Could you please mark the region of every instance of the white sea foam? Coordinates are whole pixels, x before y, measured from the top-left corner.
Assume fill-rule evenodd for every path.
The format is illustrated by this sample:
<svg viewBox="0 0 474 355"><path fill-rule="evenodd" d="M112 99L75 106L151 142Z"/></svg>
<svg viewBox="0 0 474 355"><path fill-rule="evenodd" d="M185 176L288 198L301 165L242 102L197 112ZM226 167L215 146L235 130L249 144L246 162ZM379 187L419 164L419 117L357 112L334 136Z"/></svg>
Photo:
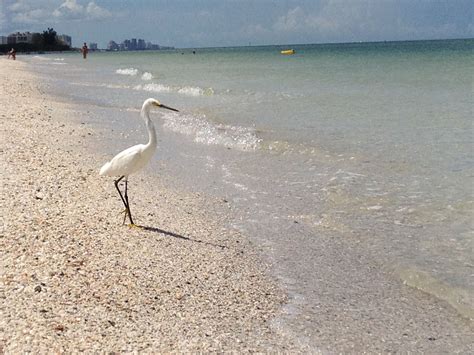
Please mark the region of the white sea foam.
<svg viewBox="0 0 474 355"><path fill-rule="evenodd" d="M203 88L197 87L186 86L178 89L178 93L183 94L189 96L201 96L205 95L210 96L214 94L214 90L211 88L201 89Z"/></svg>
<svg viewBox="0 0 474 355"><path fill-rule="evenodd" d="M134 87L134 90L142 90L150 92L155 92L159 93L166 92L171 92L172 90L172 88L171 87L160 84L153 83L149 83L149 84L142 85L138 85Z"/></svg>
<svg viewBox="0 0 474 355"><path fill-rule="evenodd" d="M164 115L164 127L173 131L193 137L194 141L202 144L211 145L220 145L229 148L238 149L244 151L250 151L258 148L261 140L252 129L220 124L215 124L208 121L204 115L178 114L168 113Z"/></svg>
<svg viewBox="0 0 474 355"><path fill-rule="evenodd" d="M102 85L98 85L100 86L113 89L129 89L130 87L126 85L109 84L100 84Z"/></svg>
<svg viewBox="0 0 474 355"><path fill-rule="evenodd" d="M135 76L138 74L138 69L132 68L124 68L122 69L117 69L116 72L118 74L124 75Z"/></svg>
<svg viewBox="0 0 474 355"><path fill-rule="evenodd" d="M126 85L110 84L104 83L100 83L76 82L71 82L70 85L89 87L104 87L114 89L130 89L130 86ZM52 63L55 64L63 64L61 63Z"/></svg>
<svg viewBox="0 0 474 355"><path fill-rule="evenodd" d="M198 87L193 87L187 86L178 89L178 93L183 94L189 96L200 96L204 95L204 90Z"/></svg>
<svg viewBox="0 0 474 355"><path fill-rule="evenodd" d="M152 74L148 72L144 72L141 77L142 80L149 81L153 79L154 78Z"/></svg>
<svg viewBox="0 0 474 355"><path fill-rule="evenodd" d="M47 57L36 55L32 57L35 59L38 60L50 60L52 59Z"/></svg>
<svg viewBox="0 0 474 355"><path fill-rule="evenodd" d="M188 96L192 96L196 97L206 95L213 95L214 92L212 88L204 89L197 87L186 86L184 87L173 87L161 84L155 83L150 83L143 85L137 85L133 88L136 90L141 90L160 93L165 92L169 93L170 92L176 92L176 93Z"/></svg>

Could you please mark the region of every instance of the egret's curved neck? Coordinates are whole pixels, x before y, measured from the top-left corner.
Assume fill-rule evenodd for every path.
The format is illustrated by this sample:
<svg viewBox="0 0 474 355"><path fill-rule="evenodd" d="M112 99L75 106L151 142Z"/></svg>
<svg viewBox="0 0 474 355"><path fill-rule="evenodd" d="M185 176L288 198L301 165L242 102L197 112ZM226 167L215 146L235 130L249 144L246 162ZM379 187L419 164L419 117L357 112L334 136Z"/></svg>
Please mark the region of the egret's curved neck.
<svg viewBox="0 0 474 355"><path fill-rule="evenodd" d="M156 147L157 143L156 133L154 125L149 116L150 111L150 107L146 107L144 106L141 111L141 115L145 122L148 131L149 137L149 141L147 145L148 146L152 147Z"/></svg>

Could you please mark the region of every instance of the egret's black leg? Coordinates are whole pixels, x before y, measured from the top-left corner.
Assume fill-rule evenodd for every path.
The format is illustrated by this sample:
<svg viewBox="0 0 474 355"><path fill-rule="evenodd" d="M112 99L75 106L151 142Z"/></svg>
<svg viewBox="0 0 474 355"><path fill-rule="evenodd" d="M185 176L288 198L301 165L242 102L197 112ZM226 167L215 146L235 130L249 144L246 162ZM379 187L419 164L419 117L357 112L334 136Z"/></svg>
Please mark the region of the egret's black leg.
<svg viewBox="0 0 474 355"><path fill-rule="evenodd" d="M129 214L129 209L127 201L124 198L121 192L119 186L119 182L126 176L122 176L114 182L116 188L124 205L126 209L126 213ZM124 218L124 222L125 224L125 220Z"/></svg>
<svg viewBox="0 0 474 355"><path fill-rule="evenodd" d="M128 178L126 178L125 181L125 193L124 195L128 211L128 214L130 221L131 224L134 225L134 221L133 223L130 207L130 206L128 198L128 192L127 194L128 188Z"/></svg>

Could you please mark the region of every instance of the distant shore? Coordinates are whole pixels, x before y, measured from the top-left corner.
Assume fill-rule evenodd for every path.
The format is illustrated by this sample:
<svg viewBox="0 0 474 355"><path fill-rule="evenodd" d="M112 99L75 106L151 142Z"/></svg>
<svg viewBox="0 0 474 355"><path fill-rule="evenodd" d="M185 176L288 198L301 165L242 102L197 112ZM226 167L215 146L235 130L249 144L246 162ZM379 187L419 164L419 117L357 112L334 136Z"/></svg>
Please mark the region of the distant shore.
<svg viewBox="0 0 474 355"><path fill-rule="evenodd" d="M298 347L272 327L272 321L285 301L284 293L265 275L265 270L246 238L202 213L200 195L174 191L161 183L160 179L142 174L134 176L132 203L137 223L147 228L134 230L122 225L121 204L111 179L97 176L98 169L109 157L91 153L91 149L103 133L79 122L82 108L63 104L42 93L25 63L2 59L0 95L2 189L0 210L2 218L0 271L1 275L0 353L45 352L150 352L299 351Z"/></svg>

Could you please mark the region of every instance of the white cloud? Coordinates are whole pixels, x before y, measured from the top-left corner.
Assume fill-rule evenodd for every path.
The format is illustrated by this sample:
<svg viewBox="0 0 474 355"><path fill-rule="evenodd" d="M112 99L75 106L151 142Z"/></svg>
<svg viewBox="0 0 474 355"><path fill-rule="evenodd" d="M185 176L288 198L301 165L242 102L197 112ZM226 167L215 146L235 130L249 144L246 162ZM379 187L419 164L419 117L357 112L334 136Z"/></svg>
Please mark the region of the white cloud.
<svg viewBox="0 0 474 355"><path fill-rule="evenodd" d="M20 12L13 14L12 19L11 17L12 22L16 23L29 24L39 24L44 22L45 20L49 15L50 14L41 9L34 9L32 10Z"/></svg>
<svg viewBox="0 0 474 355"><path fill-rule="evenodd" d="M3 30L6 25L6 18L4 14L5 14L3 7L3 3L0 3L0 30Z"/></svg>
<svg viewBox="0 0 474 355"><path fill-rule="evenodd" d="M111 12L106 9L101 7L92 1L82 3L78 0L16 0L5 6L8 13L1 11L0 18L6 18L13 23L20 24L26 24L57 23L64 20L93 20L106 18L112 16Z"/></svg>
<svg viewBox="0 0 474 355"><path fill-rule="evenodd" d="M15 12L29 11L30 9L30 7L26 0L19 0L14 3L13 3L9 6L8 7L9 10Z"/></svg>
<svg viewBox="0 0 474 355"><path fill-rule="evenodd" d="M53 15L54 16L59 18L76 19L82 17L82 15L84 11L84 7L76 2L76 0L65 0L65 2L61 4L58 8L54 10Z"/></svg>
<svg viewBox="0 0 474 355"><path fill-rule="evenodd" d="M82 5L75 0L65 0L59 7L54 10L53 14L56 18L67 19L99 19L107 17L111 15L109 11L99 6L93 2L89 2L86 7Z"/></svg>
<svg viewBox="0 0 474 355"><path fill-rule="evenodd" d="M287 14L278 18L277 22L273 26L275 30L285 32L292 32L301 30L305 29L306 15L304 11L298 6L293 9L288 10Z"/></svg>
<svg viewBox="0 0 474 355"><path fill-rule="evenodd" d="M89 3L86 8L86 12L89 17L95 19L100 19L104 18L109 17L112 15L109 11L99 6L93 2L89 2Z"/></svg>
<svg viewBox="0 0 474 355"><path fill-rule="evenodd" d="M370 22L372 21L369 9L371 3L363 1L355 1L345 2L338 0L330 0L321 8L319 12L308 12L298 6L290 10L283 16L279 17L273 26L273 29L279 32L301 34L318 34L322 36L338 35L354 33L359 33L365 27L370 26Z"/></svg>
<svg viewBox="0 0 474 355"><path fill-rule="evenodd" d="M52 5L52 0L39 0L35 1L29 0L17 0L13 2L6 6L5 19L5 23L10 24L23 24L27 25L36 24L40 24L50 17L51 15L47 8Z"/></svg>
<svg viewBox="0 0 474 355"><path fill-rule="evenodd" d="M355 0L348 1L340 0L326 0L319 9L309 10L302 6L297 6L287 11L284 15L277 18L272 27L275 32L281 36L296 38L298 36L310 38L314 41L322 40L329 41L376 40L434 38L456 37L465 32L469 32L469 28L464 29L454 22L437 23L422 21L413 22L413 17L410 17L404 5L398 1L392 0L383 1ZM421 9L430 9L428 0Z"/></svg>
<svg viewBox="0 0 474 355"><path fill-rule="evenodd" d="M248 38L255 37L272 35L270 34L273 33L260 24L255 24L257 25L249 25L245 27L241 30L241 33Z"/></svg>

